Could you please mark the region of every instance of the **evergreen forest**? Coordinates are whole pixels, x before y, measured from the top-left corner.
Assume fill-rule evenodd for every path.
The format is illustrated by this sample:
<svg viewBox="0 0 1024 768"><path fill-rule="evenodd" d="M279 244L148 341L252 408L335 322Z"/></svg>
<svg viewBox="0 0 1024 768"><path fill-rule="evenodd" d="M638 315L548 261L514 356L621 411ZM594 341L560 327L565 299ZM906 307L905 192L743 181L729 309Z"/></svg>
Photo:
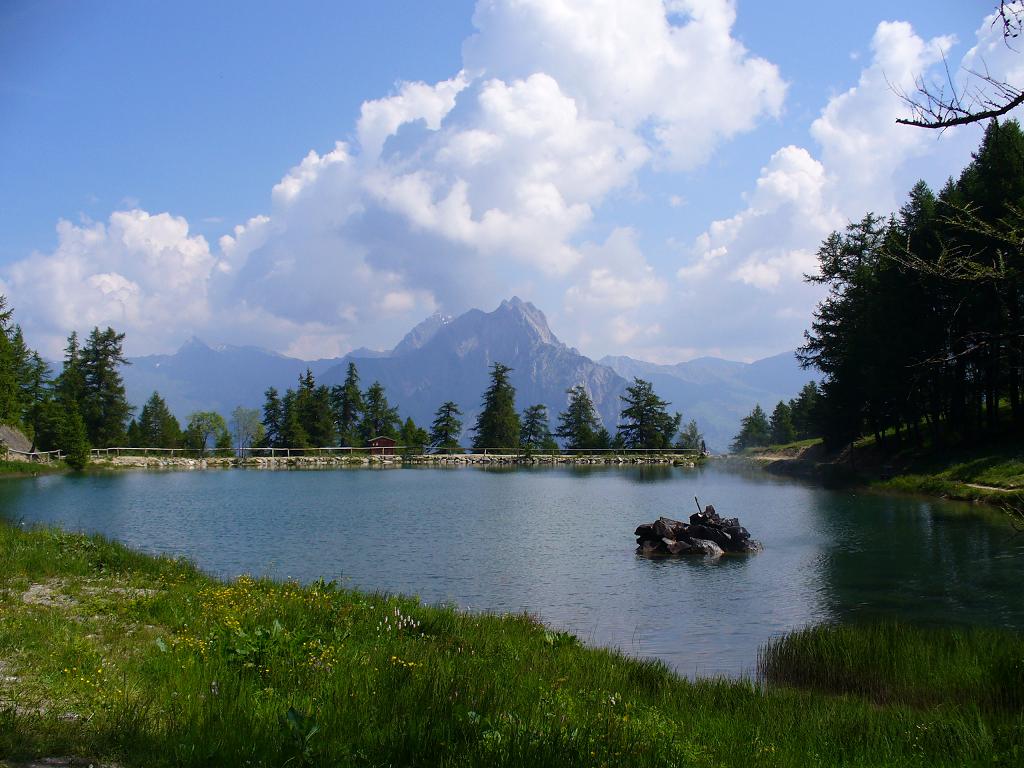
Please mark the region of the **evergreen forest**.
<svg viewBox="0 0 1024 768"><path fill-rule="evenodd" d="M1016 121L990 121L969 165L936 193L923 180L912 187L899 211L885 217L871 212L823 240L817 254L820 272L805 279L826 289L798 353L805 367L816 368L825 376L817 392L806 388L796 400L778 404L770 418L759 405L743 422L733 450L820 436L835 450L862 436L873 436L878 445L892 449L904 445L975 445L1021 435L1024 420L1024 134Z"/></svg>

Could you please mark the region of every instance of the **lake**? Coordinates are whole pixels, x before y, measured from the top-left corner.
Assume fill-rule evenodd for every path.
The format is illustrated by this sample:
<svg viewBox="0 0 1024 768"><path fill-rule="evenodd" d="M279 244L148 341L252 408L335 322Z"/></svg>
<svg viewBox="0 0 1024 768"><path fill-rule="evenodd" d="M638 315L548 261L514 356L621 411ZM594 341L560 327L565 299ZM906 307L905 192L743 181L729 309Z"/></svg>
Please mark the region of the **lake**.
<svg viewBox="0 0 1024 768"><path fill-rule="evenodd" d="M665 467L512 469L506 470L413 468L384 470L135 472L0 480L0 513L13 522L58 524L68 529L100 532L146 552L186 555L211 574L230 577L245 573L308 581L321 577L366 590L414 594L431 603L451 602L470 610L528 611L594 645L617 647L633 655L659 657L685 675L739 674L753 670L758 647L771 636L815 622L894 618L925 624L980 624L1024 629L1024 539L1010 528L963 517L952 503L847 491L831 491L772 476L757 469L739 470L714 463L700 470ZM766 548L755 556L651 561L635 555L634 527L663 515L685 519L695 508L694 495L726 516L736 516Z"/></svg>

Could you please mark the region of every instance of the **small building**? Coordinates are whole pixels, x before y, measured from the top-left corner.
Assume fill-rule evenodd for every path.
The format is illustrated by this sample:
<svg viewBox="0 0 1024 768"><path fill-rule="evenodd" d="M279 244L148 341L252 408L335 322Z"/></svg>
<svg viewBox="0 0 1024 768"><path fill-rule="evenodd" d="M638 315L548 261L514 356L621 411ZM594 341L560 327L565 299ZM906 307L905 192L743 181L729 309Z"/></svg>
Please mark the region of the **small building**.
<svg viewBox="0 0 1024 768"><path fill-rule="evenodd" d="M385 436L377 436L369 439L370 455L394 455L397 442L395 439Z"/></svg>

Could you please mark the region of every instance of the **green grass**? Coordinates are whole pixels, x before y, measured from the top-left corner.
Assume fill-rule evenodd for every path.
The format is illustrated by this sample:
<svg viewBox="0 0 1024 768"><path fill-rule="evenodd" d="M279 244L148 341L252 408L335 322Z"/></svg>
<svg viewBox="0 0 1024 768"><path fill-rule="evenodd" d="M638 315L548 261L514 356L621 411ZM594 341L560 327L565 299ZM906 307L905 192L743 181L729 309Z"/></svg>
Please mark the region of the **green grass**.
<svg viewBox="0 0 1024 768"><path fill-rule="evenodd" d="M861 626L822 626L809 628L766 643L759 656L759 672L772 683L832 693L864 697L880 705L895 704L919 707L966 706L989 712L1015 713L1024 709L1024 637L988 628L939 629L914 627L896 624Z"/></svg>
<svg viewBox="0 0 1024 768"><path fill-rule="evenodd" d="M954 499L1002 504L1019 498L1024 492L1024 450L1018 440L997 443L975 448L962 448L955 450L932 448L895 455L894 460L899 470L891 477L875 481L874 485L880 489L922 493Z"/></svg>
<svg viewBox="0 0 1024 768"><path fill-rule="evenodd" d="M29 476L43 474L53 474L68 471L67 465L62 462L54 462L50 463L15 461L0 459L0 477L5 476Z"/></svg>
<svg viewBox="0 0 1024 768"><path fill-rule="evenodd" d="M745 449L741 455L748 455L752 456L777 454L785 454L789 452L796 452L802 449L817 445L822 442L821 438L810 438L783 444L774 444L763 447L753 447Z"/></svg>
<svg viewBox="0 0 1024 768"><path fill-rule="evenodd" d="M0 523L0 703L0 760L64 754L117 761L124 766L480 765L495 766L735 766L1019 765L1024 758L1024 722L1019 699L1024 641L1014 633L916 633L887 629L804 632L768 645L764 656L766 682L680 679L658 662L632 660L615 652L584 648L573 636L553 631L526 615L490 616L422 605L415 599L366 594L319 582L306 586L245 578L226 583L209 578L186 562L145 556L103 539L50 529L24 530Z"/></svg>
<svg viewBox="0 0 1024 768"><path fill-rule="evenodd" d="M818 477L842 484L867 485L879 490L921 494L938 497L1003 506L1011 502L1024 509L1024 446L1015 436L1009 435L982 445L949 447L927 443L919 446L911 443L879 445L873 436L866 436L855 442L852 453L827 454L817 439L747 450L743 455L760 461L793 460L793 473ZM808 448L814 449L801 455Z"/></svg>

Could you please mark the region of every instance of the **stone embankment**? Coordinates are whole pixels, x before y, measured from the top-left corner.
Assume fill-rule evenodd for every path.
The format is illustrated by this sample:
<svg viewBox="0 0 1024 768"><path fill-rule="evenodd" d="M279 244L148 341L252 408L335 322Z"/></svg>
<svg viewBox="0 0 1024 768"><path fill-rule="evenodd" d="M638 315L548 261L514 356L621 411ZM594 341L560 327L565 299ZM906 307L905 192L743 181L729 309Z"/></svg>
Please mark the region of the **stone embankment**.
<svg viewBox="0 0 1024 768"><path fill-rule="evenodd" d="M183 469L214 469L237 468L268 469L362 467L439 466L542 466L565 465L652 465L694 467L696 459L690 456L675 454L609 454L603 455L537 455L431 454L407 456L395 455L333 455L254 457L212 457L198 458L158 456L114 456L95 458L91 462L94 468Z"/></svg>

